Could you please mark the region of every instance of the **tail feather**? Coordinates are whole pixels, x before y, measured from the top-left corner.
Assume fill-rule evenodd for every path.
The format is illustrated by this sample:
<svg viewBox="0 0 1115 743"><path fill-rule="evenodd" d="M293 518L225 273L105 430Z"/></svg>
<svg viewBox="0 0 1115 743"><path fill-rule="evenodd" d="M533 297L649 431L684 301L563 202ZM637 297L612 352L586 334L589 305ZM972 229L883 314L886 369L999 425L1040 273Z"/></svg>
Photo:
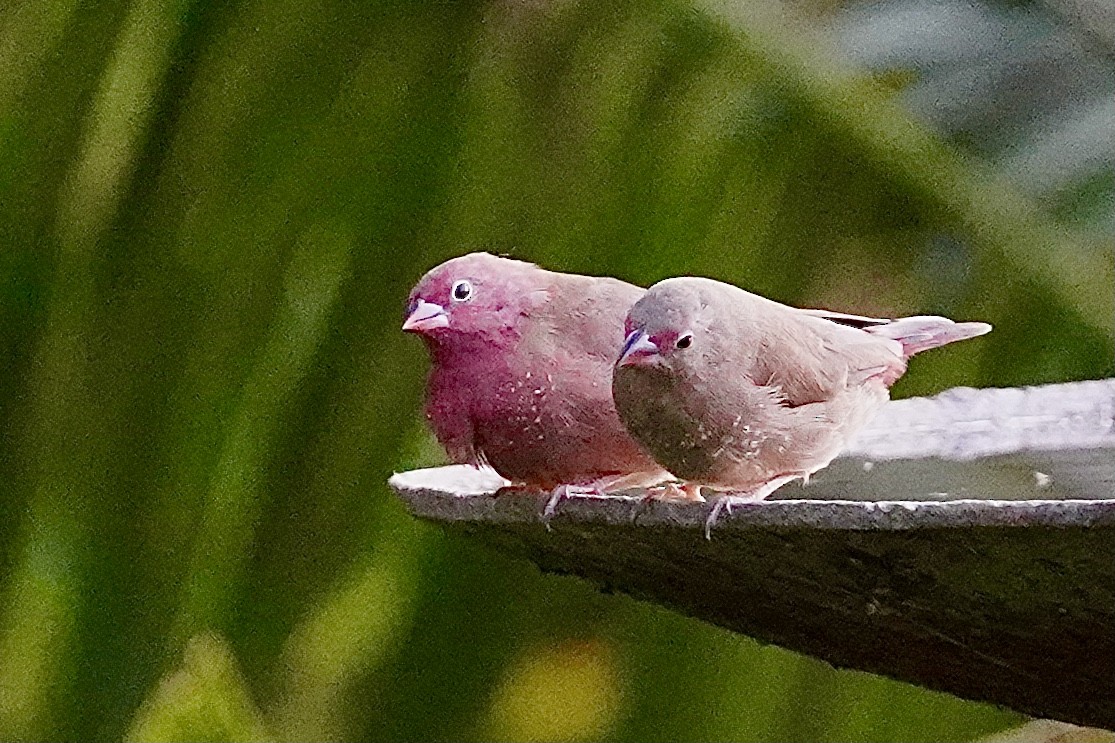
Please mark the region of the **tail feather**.
<svg viewBox="0 0 1115 743"><path fill-rule="evenodd" d="M869 326L864 328L866 332L898 341L903 347L904 356L908 358L922 351L986 334L992 329L992 325L981 322L962 322L958 323L943 317L933 316L915 316L895 320L886 324Z"/></svg>

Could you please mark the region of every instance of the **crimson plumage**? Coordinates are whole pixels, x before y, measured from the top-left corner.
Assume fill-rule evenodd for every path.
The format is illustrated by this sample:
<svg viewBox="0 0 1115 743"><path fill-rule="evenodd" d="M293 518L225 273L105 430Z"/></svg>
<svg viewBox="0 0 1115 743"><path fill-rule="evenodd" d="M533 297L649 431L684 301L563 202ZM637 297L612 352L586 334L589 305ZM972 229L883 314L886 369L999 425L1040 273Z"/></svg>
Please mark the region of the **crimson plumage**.
<svg viewBox="0 0 1115 743"><path fill-rule="evenodd" d="M489 466L508 480L535 488L553 489L566 484L599 491L648 485L668 476L629 436L616 413L611 394L611 369L623 346L625 314L644 290L618 280L552 272L528 263L480 252L454 258L430 270L410 293L404 330L420 334L428 348L432 364L427 384L426 417L452 462Z"/></svg>

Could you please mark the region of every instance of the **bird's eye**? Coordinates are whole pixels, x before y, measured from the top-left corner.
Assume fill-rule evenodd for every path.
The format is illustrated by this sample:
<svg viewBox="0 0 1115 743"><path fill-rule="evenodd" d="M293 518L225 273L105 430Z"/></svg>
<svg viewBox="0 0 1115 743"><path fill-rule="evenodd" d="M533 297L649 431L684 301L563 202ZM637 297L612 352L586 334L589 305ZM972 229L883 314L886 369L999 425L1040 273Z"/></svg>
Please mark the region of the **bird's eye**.
<svg viewBox="0 0 1115 743"><path fill-rule="evenodd" d="M459 302L464 302L469 300L473 297L474 291L472 284L467 280L462 279L455 282L452 287L451 294L453 300Z"/></svg>
<svg viewBox="0 0 1115 743"><path fill-rule="evenodd" d="M692 345L693 337L691 333L688 333L683 335L678 338L675 344L676 348L680 349L684 349L689 347Z"/></svg>

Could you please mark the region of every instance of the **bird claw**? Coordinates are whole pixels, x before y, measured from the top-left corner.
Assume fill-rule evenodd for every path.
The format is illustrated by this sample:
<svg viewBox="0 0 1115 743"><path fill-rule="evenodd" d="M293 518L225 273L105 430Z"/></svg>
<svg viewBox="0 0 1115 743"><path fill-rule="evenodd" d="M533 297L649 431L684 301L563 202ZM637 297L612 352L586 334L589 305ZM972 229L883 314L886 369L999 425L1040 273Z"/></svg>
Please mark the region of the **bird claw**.
<svg viewBox="0 0 1115 743"><path fill-rule="evenodd" d="M656 494L654 489L649 489L642 497L638 499L636 506L633 510L630 520L631 525L636 525L639 517L648 511L655 500L659 500L660 496Z"/></svg>
<svg viewBox="0 0 1115 743"><path fill-rule="evenodd" d="M726 512L729 517L733 514L733 505L742 505L756 502L760 500L753 497L745 497L730 495L721 495L715 502L705 522L705 534L706 540L711 540L711 531L718 521L722 513Z"/></svg>
<svg viewBox="0 0 1115 743"><path fill-rule="evenodd" d="M558 507L572 495L577 494L594 494L598 492L597 488L564 484L554 488L542 512L541 520L547 531L552 531L550 524L551 519L556 515Z"/></svg>
<svg viewBox="0 0 1115 743"><path fill-rule="evenodd" d="M648 497L660 500L674 501L675 502L702 503L706 501L701 494L701 485L688 482L682 482L680 483L667 483L661 486L661 493L652 492L648 493Z"/></svg>
<svg viewBox="0 0 1115 743"><path fill-rule="evenodd" d="M785 484L795 479L805 478L809 475L795 474L778 476L751 491L732 495L722 495L717 499L706 520L705 529L705 538L711 540L711 530L716 523L721 513L726 510L730 517L733 505L760 503Z"/></svg>
<svg viewBox="0 0 1115 743"><path fill-rule="evenodd" d="M711 541L711 532L719 518L722 511L727 510L729 517L732 513L731 496L721 496L714 503L709 515L706 519L704 532L706 540Z"/></svg>
<svg viewBox="0 0 1115 743"><path fill-rule="evenodd" d="M639 500L638 505L631 518L631 523L635 524L638 518L651 508L651 504L656 501L678 502L685 503L702 503L706 501L701 494L701 486L693 483L684 483L668 482L648 488L646 492Z"/></svg>
<svg viewBox="0 0 1115 743"><path fill-rule="evenodd" d="M550 524L551 520L556 513L558 506L569 497L567 485L559 485L552 490L549 498L543 510L541 520L547 531L552 531Z"/></svg>

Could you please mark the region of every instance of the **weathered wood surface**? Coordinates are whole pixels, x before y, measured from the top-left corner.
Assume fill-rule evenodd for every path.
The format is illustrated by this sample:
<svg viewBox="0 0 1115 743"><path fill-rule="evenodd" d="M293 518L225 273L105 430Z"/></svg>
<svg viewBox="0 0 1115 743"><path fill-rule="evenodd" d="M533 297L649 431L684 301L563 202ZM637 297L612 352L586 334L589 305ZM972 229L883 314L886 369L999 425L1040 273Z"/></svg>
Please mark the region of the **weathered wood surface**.
<svg viewBox="0 0 1115 743"><path fill-rule="evenodd" d="M477 536L505 550L528 557L546 571L573 574L763 640L813 655L839 666L875 672L1038 716L1115 730L1115 379L1020 389L952 390L935 397L892 402L847 453L805 488L789 485L769 501L726 513L708 541L703 534L709 504L643 503L639 496L574 497L561 506L548 532L538 517L547 495L516 492L492 496L504 482L495 474L460 466L398 474L390 482L415 515Z"/></svg>

